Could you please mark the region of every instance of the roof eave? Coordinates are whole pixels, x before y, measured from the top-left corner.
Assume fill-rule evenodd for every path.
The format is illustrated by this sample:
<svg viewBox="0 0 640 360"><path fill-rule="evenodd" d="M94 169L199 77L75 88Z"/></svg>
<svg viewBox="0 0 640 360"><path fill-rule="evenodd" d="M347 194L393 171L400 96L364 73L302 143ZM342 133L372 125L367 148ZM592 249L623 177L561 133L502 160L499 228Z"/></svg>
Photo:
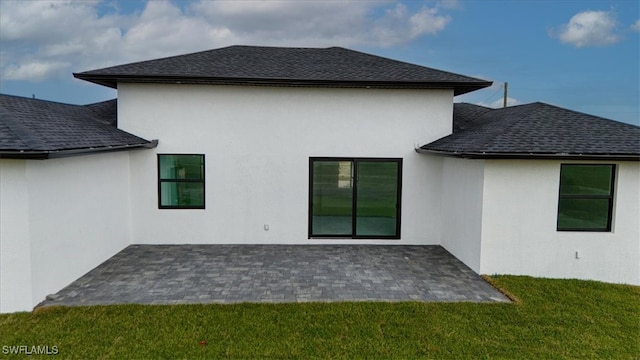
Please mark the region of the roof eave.
<svg viewBox="0 0 640 360"><path fill-rule="evenodd" d="M206 77L162 76L116 75L74 73L73 77L116 89L118 82L141 83L191 84L230 85L288 86L299 87L328 87L351 88L420 89L454 89L454 95L459 95L491 86L493 82L487 81L453 82L447 81L422 82L416 81L368 81L334 80L295 79L277 78L240 78Z"/></svg>
<svg viewBox="0 0 640 360"><path fill-rule="evenodd" d="M72 73L73 77L82 80L94 83L100 85L116 89L117 87L117 79L112 77L112 76L88 75L81 73Z"/></svg>
<svg viewBox="0 0 640 360"><path fill-rule="evenodd" d="M447 151L418 148L414 149L419 153L430 154L434 155L470 159L536 159L540 160L542 159L575 160L607 160L630 161L640 161L640 154L590 154L568 153L519 153L497 152Z"/></svg>
<svg viewBox="0 0 640 360"><path fill-rule="evenodd" d="M158 140L154 140L143 144L133 144L114 146L95 147L60 150L38 150L12 151L0 150L0 159L18 159L41 160L76 156L119 151L145 149L151 149L157 147L158 143Z"/></svg>

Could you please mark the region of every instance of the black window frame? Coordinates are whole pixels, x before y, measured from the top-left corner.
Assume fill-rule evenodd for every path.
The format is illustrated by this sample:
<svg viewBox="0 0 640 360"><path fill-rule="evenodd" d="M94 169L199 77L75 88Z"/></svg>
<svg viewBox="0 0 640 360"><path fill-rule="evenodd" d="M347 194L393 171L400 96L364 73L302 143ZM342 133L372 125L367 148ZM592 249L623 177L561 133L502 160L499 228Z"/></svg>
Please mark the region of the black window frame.
<svg viewBox="0 0 640 360"><path fill-rule="evenodd" d="M157 156L157 176L158 182L157 186L158 204L158 209L206 209L206 163L205 154L187 153L159 153ZM161 175L161 156L199 156L202 160L202 179L163 179ZM201 183L203 191L202 197L202 205L162 205L162 183Z"/></svg>
<svg viewBox="0 0 640 360"><path fill-rule="evenodd" d="M612 228L614 204L615 187L616 173L617 169L616 164L589 164L567 163L562 165L561 163L558 194L558 205L556 219L556 230L560 232L611 232ZM560 227L560 204L562 199L603 200L608 200L608 206L607 223L605 227L601 228ZM562 194L562 172L568 167L579 167L582 166L597 166L608 167L611 169L609 194L605 195L593 194Z"/></svg>
<svg viewBox="0 0 640 360"><path fill-rule="evenodd" d="M401 238L401 221L403 170L403 158L360 157L309 157L309 164L308 211L308 239L384 239L397 240ZM352 234L336 234L320 235L312 233L313 213L313 181L314 177L313 170L314 161L352 161L354 178L352 179L353 183L352 190ZM373 236L356 234L358 179L357 181L358 167L360 162L396 162L398 167L396 192L396 222L395 229L396 231L394 235L379 235Z"/></svg>

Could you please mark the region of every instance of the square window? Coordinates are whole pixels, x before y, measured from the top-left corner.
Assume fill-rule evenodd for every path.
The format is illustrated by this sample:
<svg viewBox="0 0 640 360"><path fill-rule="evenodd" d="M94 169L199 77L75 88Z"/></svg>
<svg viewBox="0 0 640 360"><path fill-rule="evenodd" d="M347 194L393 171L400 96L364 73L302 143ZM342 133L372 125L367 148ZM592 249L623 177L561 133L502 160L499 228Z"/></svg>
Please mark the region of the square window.
<svg viewBox="0 0 640 360"><path fill-rule="evenodd" d="M615 165L607 165L561 164L557 227L557 231L611 231L614 183Z"/></svg>
<svg viewBox="0 0 640 360"><path fill-rule="evenodd" d="M158 191L159 195L158 200L158 205L160 209L205 209L204 155L190 154L158 154Z"/></svg>

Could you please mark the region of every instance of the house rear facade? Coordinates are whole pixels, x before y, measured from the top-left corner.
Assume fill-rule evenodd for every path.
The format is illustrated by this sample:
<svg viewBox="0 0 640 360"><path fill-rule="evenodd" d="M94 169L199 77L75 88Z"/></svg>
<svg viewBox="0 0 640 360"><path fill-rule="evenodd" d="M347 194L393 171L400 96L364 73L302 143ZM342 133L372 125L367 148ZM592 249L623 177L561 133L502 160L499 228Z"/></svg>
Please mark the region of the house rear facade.
<svg viewBox="0 0 640 360"><path fill-rule="evenodd" d="M441 245L478 273L581 278L640 285L640 177L640 128L539 103L497 110L453 102L454 96L489 86L490 82L344 49L279 48L236 46L80 73L73 76L118 90L118 100L81 107L2 95L0 101L0 312L29 310L49 294L57 291L130 244L386 244Z"/></svg>

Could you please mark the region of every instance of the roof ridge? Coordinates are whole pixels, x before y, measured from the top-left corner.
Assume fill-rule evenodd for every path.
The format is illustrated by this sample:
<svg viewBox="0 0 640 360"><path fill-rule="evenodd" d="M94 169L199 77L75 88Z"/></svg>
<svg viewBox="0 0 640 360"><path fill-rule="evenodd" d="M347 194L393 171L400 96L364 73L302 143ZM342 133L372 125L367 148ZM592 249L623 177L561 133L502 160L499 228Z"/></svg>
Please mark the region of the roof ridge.
<svg viewBox="0 0 640 360"><path fill-rule="evenodd" d="M347 49L339 46L320 47L306 46L283 46L261 45L255 45L235 44L237 45L232 45L225 47L215 49L205 50L208 51L219 50L227 48L239 47L252 48L258 48L279 49L309 49L326 50L334 48L340 48Z"/></svg>
<svg viewBox="0 0 640 360"><path fill-rule="evenodd" d="M83 104L83 108L90 112L89 120L95 121L101 124L105 124L117 128L117 98L108 100L84 105ZM111 103L115 103L116 109L115 116L109 116L106 119L103 115L108 112L111 115L110 107L106 107Z"/></svg>
<svg viewBox="0 0 640 360"><path fill-rule="evenodd" d="M8 94L4 94L0 93L0 97L8 97L21 100L19 101L41 102L41 103L66 106L76 109L85 109L89 111L92 115L88 119L104 125L110 125L110 124L96 117L96 110L91 106L107 103L116 100L117 102L117 98L83 105L65 103L61 102L42 99L32 98L21 96ZM18 123L14 122L14 125L18 128L22 126ZM4 109L10 114L12 113L8 110ZM22 133L19 129L18 131ZM18 133L15 134L18 135Z"/></svg>
<svg viewBox="0 0 640 360"><path fill-rule="evenodd" d="M342 47L338 46L322 47L305 47L283 46L273 46L251 45L237 45L231 45L219 48L190 52L146 60L135 61L123 64L104 67L96 70L104 70L116 67L127 65L141 64L142 63L160 61L175 58L200 54L223 50L225 49L238 48L267 49L312 50L322 50L339 49L352 52L370 56L373 56L411 65L416 65L389 58L384 57ZM90 72L95 70L89 70L76 73L75 71L73 74L80 74L86 72Z"/></svg>
<svg viewBox="0 0 640 360"><path fill-rule="evenodd" d="M500 108L493 108L480 105L465 103L470 105L482 108L484 111L476 117L473 117L480 121L473 122L471 126L457 132L477 132L483 129L489 136L484 138L480 144L484 147L496 143L499 136L518 124L521 119L508 116L504 120L491 115L497 112L502 113L506 111L511 111L518 107L527 106L533 104L523 104ZM498 128L492 128L489 124L500 122L508 125ZM489 116L489 119L484 120L482 119ZM528 113L526 117L531 116Z"/></svg>
<svg viewBox="0 0 640 360"><path fill-rule="evenodd" d="M517 118L507 117L507 119L499 119L493 118L488 122L484 122L479 126L482 126L491 123L500 122L507 123L507 126L501 128L497 128L493 131L489 132L492 134L486 140L482 142L482 145L485 146L493 144L497 142L496 138L500 137L499 136L515 126L519 121ZM491 109L480 116L483 117L497 110L510 109L508 108Z"/></svg>
<svg viewBox="0 0 640 360"><path fill-rule="evenodd" d="M614 122L623 125L630 126L636 128L640 128L640 126L633 124L628 123L613 119L608 118L579 111L544 102L540 101L536 101L530 103L513 105L505 108L495 108L491 110L500 110L511 109L519 107L532 106L542 106L556 109L557 110L594 118L610 122ZM532 115L531 113L526 116Z"/></svg>
<svg viewBox="0 0 640 360"><path fill-rule="evenodd" d="M217 50L226 49L234 47L241 46L242 45L233 45L215 49L211 49L192 52L174 55L157 58L153 59L134 61L123 64L119 64L100 68L99 69L89 70L77 72L72 72L73 75L86 73L95 71L96 70L105 70L125 65L129 65L140 64L153 61L159 61L174 58L185 56L194 55L213 51Z"/></svg>
<svg viewBox="0 0 640 360"><path fill-rule="evenodd" d="M468 103L453 103L453 133L467 130L471 128L475 128L481 124L483 115L492 110L492 109L484 106Z"/></svg>
<svg viewBox="0 0 640 360"><path fill-rule="evenodd" d="M48 103L70 106L82 106L84 105L71 104L58 101L42 99L33 97L32 98L23 96L8 94L4 94L0 93L0 97L3 97L2 96L15 98L23 100L32 101L36 101Z"/></svg>
<svg viewBox="0 0 640 360"><path fill-rule="evenodd" d="M337 47L332 47L326 49L336 48L368 56L373 57L384 59L405 65L422 67L430 70L452 75L465 77L469 79L488 82L488 80L481 79L448 71L434 68L432 67L419 64L412 63L384 56L373 54L368 53L357 50L350 49L336 46Z"/></svg>
<svg viewBox="0 0 640 360"><path fill-rule="evenodd" d="M492 110L495 109L487 106L481 105L475 103L463 102L454 102L454 104L457 104L470 105L483 108Z"/></svg>
<svg viewBox="0 0 640 360"><path fill-rule="evenodd" d="M2 123L24 144L30 148L38 150L46 148L46 143L42 141L26 127L18 121L16 121L11 111L0 105L0 113L4 112L2 119Z"/></svg>
<svg viewBox="0 0 640 360"><path fill-rule="evenodd" d="M601 116L590 114L583 112L571 109L561 107L557 105L547 103L539 101L533 103L527 104L530 105L536 104L540 105L550 107L567 112L581 115L585 115L591 117L596 118L607 121L614 122L619 124L631 126L635 128L640 128L640 126L634 124L628 123L613 119L606 118Z"/></svg>
<svg viewBox="0 0 640 360"><path fill-rule="evenodd" d="M273 49L327 49L332 48L300 47L291 47L271 46L249 45L239 45L231 45L219 48L202 50L198 51L189 52L157 58L144 60L134 61L123 64L114 65L101 68L95 70L100 70L105 70L126 65L143 64L141 63L160 61L175 58L200 54L234 48L243 48L266 49L266 48ZM77 74L81 74L86 72L90 72L95 71L93 70L85 70L87 71L76 72L72 72L73 75Z"/></svg>
<svg viewBox="0 0 640 360"><path fill-rule="evenodd" d="M101 101L87 104L82 105L78 105L81 106L88 107L101 104L110 102L116 100L117 102L117 97L115 98Z"/></svg>

